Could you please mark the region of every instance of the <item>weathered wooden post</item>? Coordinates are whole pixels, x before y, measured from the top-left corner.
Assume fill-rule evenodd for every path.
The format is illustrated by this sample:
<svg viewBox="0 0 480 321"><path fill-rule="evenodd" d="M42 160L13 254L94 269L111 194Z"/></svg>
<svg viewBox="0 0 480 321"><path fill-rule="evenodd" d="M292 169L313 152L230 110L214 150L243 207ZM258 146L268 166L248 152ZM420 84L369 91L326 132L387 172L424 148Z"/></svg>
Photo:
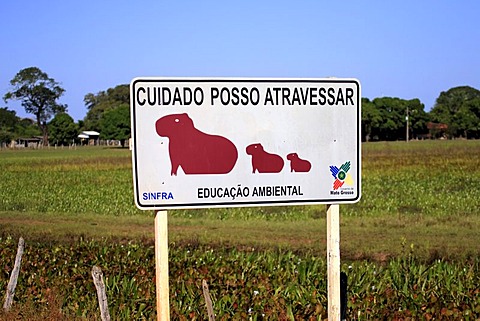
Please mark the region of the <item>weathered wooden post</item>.
<svg viewBox="0 0 480 321"><path fill-rule="evenodd" d="M104 321L110 321L110 314L109 314L107 298L106 294L105 285L103 279L103 275L102 271L99 267L95 266L94 266L91 273L93 278L94 284L96 288L97 292L98 301L101 314L101 320Z"/></svg>
<svg viewBox="0 0 480 321"><path fill-rule="evenodd" d="M168 220L167 211L156 211L155 222L155 255L156 277L156 295L157 317L157 321L170 321L169 295L169 278L168 255Z"/></svg>
<svg viewBox="0 0 480 321"><path fill-rule="evenodd" d="M13 298L14 296L20 269L22 256L24 251L24 238L20 237L18 245L17 252L15 260L14 267L10 276L9 282L7 286L7 290L6 297L3 307L6 312L9 311L13 302Z"/></svg>
<svg viewBox="0 0 480 321"><path fill-rule="evenodd" d="M208 285L206 280L203 280L202 283L202 287L205 300L207 309L208 317L209 321L215 321L215 316L213 308L213 306L209 291Z"/></svg>
<svg viewBox="0 0 480 321"><path fill-rule="evenodd" d="M340 321L340 236L339 213L339 205L327 205L327 267L328 271L327 275L328 297L328 313L329 321Z"/></svg>

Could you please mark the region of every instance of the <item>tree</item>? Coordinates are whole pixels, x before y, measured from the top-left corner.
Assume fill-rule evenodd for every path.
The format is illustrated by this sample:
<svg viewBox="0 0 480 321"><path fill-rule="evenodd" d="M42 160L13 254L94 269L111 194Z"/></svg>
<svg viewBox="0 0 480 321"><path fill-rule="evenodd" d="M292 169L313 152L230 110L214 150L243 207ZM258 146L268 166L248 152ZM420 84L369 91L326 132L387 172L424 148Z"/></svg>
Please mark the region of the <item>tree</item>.
<svg viewBox="0 0 480 321"><path fill-rule="evenodd" d="M408 108L409 135L410 138L415 138L421 135L426 135L428 132L427 124L429 121L429 115L425 112L424 108L425 108L424 104L418 99L412 99L404 102Z"/></svg>
<svg viewBox="0 0 480 321"><path fill-rule="evenodd" d="M19 119L16 115L15 111L10 111L5 107L0 109L0 144L10 144L10 143L14 137L15 127L19 120Z"/></svg>
<svg viewBox="0 0 480 321"><path fill-rule="evenodd" d="M101 91L96 94L88 93L84 98L84 103L88 110L87 114L84 120L84 126L86 130L92 130L101 131L101 120L105 112L112 110L123 104L129 104L129 85L123 84L124 85L119 85L114 88L110 88L106 91Z"/></svg>
<svg viewBox="0 0 480 321"><path fill-rule="evenodd" d="M122 147L126 146L125 145L125 141L129 138L131 134L130 113L130 109L128 104L122 104L116 108L106 111L103 115L102 119L100 123L101 127L101 138L106 139L111 139L120 140Z"/></svg>
<svg viewBox="0 0 480 321"><path fill-rule="evenodd" d="M5 103L9 100L19 100L27 113L35 115L37 125L42 132L44 145L48 145L48 131L47 122L51 117L59 112L65 112L67 107L66 105L57 104L57 100L62 96L65 91L53 78L49 78L47 74L36 67L31 67L20 70L10 82L12 87L11 91L7 92L4 97Z"/></svg>
<svg viewBox="0 0 480 321"><path fill-rule="evenodd" d="M445 92L441 92L433 108L430 113L433 121L439 123L443 123L448 125L447 134L451 137L455 137L464 136L465 138L474 137L478 137L480 133L480 91L474 88L467 86L461 86L452 88Z"/></svg>
<svg viewBox="0 0 480 321"><path fill-rule="evenodd" d="M38 136L42 134L39 128L35 125L35 121L31 119L27 118L22 118L18 123L15 129L16 136L19 137L31 137Z"/></svg>
<svg viewBox="0 0 480 321"><path fill-rule="evenodd" d="M373 139L376 131L378 132L378 129L382 120L379 109L367 98L362 98L362 140L367 142Z"/></svg>
<svg viewBox="0 0 480 321"><path fill-rule="evenodd" d="M0 108L0 128L4 128L13 130L15 126L19 120L17 116L15 111L8 110L7 106L6 107Z"/></svg>
<svg viewBox="0 0 480 321"><path fill-rule="evenodd" d="M65 113L58 113L52 120L49 124L49 129L50 135L52 140L57 142L57 144L62 145L68 145L78 134L78 127L75 123L72 117Z"/></svg>
<svg viewBox="0 0 480 321"><path fill-rule="evenodd" d="M372 134L380 140L396 140L405 138L406 121L405 123L406 107L404 101L398 98L386 97L376 98L371 102L379 112L380 116L380 120L377 128L372 129Z"/></svg>
<svg viewBox="0 0 480 321"><path fill-rule="evenodd" d="M408 136L412 138L427 133L428 114L424 111L424 106L419 99L404 100L404 99L388 97L376 98L372 101L362 97L362 129L364 136L363 140L405 140L407 133L407 113L408 115Z"/></svg>

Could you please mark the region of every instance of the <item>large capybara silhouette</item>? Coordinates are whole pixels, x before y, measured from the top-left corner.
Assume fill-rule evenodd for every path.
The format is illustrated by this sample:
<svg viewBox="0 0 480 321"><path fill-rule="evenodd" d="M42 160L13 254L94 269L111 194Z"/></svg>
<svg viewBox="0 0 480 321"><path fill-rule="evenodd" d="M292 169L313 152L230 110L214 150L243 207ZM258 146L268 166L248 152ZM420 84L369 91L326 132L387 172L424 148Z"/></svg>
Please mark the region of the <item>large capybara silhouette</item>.
<svg viewBox="0 0 480 321"><path fill-rule="evenodd" d="M246 152L247 154L252 156L252 173L255 173L256 170L259 173L279 173L283 169L284 163L283 159L278 155L265 152L263 147L260 143L252 144L246 147Z"/></svg>
<svg viewBox="0 0 480 321"><path fill-rule="evenodd" d="M291 172L309 172L311 168L311 163L307 160L300 159L297 153L289 153L286 158L290 161L290 166Z"/></svg>
<svg viewBox="0 0 480 321"><path fill-rule="evenodd" d="M235 165L238 157L238 153L234 144L226 138L221 136L207 134L195 128L192 120L186 113L167 115L157 120L155 125L157 134L160 136L169 138L169 153L171 164L171 175L177 175L178 167L181 167L185 174L225 174L230 172Z"/></svg>

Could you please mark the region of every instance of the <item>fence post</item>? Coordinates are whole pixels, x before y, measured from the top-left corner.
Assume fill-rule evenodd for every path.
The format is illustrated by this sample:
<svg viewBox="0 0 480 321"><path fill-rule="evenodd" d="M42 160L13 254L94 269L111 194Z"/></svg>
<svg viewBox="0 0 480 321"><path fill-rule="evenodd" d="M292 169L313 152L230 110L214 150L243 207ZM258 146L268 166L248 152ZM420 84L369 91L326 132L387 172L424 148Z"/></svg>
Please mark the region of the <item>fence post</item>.
<svg viewBox="0 0 480 321"><path fill-rule="evenodd" d="M13 300L14 295L20 269L22 256L24 251L24 238L20 237L17 250L14 267L11 274L7 288L6 298L3 307L7 313L11 307Z"/></svg>
<svg viewBox="0 0 480 321"><path fill-rule="evenodd" d="M204 295L207 308L208 317L209 321L215 321L215 317L212 303L207 282L208 281L204 280L202 282L203 293Z"/></svg>
<svg viewBox="0 0 480 321"><path fill-rule="evenodd" d="M92 271L92 275L93 279L97 292L98 299L101 315L101 320L104 321L110 321L110 317L108 308L107 295L106 297L105 285L103 279L103 274L100 268L96 266L93 266Z"/></svg>

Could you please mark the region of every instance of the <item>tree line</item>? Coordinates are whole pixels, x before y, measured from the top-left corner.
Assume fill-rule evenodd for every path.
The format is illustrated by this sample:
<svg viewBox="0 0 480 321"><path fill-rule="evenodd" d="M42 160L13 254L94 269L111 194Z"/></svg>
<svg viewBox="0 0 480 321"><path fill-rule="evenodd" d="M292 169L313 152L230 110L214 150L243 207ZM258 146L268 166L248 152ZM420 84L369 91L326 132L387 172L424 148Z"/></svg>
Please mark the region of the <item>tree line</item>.
<svg viewBox="0 0 480 321"><path fill-rule="evenodd" d="M65 91L58 82L36 67L30 67L22 70L10 81L11 88L3 97L4 101L16 100L20 102L26 113L33 115L33 120L26 118L22 119L16 116L15 111L10 110L6 107L0 108L0 143L8 144L13 140L24 137L42 136L44 145L48 144L67 145L78 140L77 136L83 131L96 131L100 133L100 139L117 140L124 146L130 135L129 85L121 85L95 94L89 93L85 95L84 102L88 112L85 118L76 123L68 113L68 106L57 102Z"/></svg>
<svg viewBox="0 0 480 321"><path fill-rule="evenodd" d="M424 110L424 104L418 99L405 100L398 98L384 97L371 100L362 97L362 137L363 141L376 140L397 140L435 138L445 138L452 139L457 138L476 139L480 138L480 90L467 86L459 86L440 93L433 107L429 113Z"/></svg>
<svg viewBox="0 0 480 321"><path fill-rule="evenodd" d="M99 131L101 139L119 140L124 145L130 134L129 86L124 84L96 93L87 93L84 98L87 113L84 119L76 123L68 113L68 106L57 102L65 91L58 82L36 67L29 67L19 71L10 82L11 87L3 97L5 103L14 100L19 101L26 113L33 115L33 119L16 117L16 112L5 107L0 108L0 143L8 144L13 140L23 137L42 136L44 144L53 143L66 146L76 139L79 133L84 130ZM426 112L424 104L418 99L407 100L395 97L383 97L372 99L362 98L361 126L362 134L362 141L374 141L437 138L459 138L476 139L480 138L480 90L467 86L460 86L441 92L430 112Z"/></svg>

